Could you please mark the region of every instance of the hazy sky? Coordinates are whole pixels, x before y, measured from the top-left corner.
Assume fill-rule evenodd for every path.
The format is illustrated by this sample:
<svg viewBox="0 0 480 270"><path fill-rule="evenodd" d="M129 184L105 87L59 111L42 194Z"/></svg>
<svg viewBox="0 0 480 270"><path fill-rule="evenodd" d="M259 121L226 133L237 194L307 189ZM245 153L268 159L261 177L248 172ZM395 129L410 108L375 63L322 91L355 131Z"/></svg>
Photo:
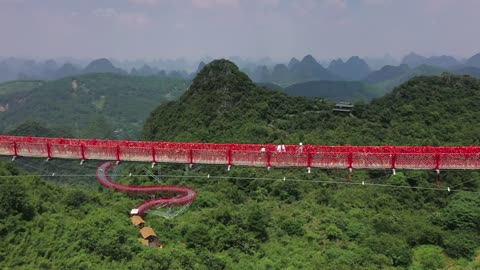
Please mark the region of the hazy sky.
<svg viewBox="0 0 480 270"><path fill-rule="evenodd" d="M381 56L388 53L398 58L412 51L427 55L449 54L459 57L468 57L480 51L480 0L80 0L0 0L0 56L64 57L112 57L120 59L149 58L198 58L208 55L214 57L225 57L236 55L255 58L269 56L275 59L285 59L292 56L301 57L308 53L323 59L354 55L367 56Z"/></svg>

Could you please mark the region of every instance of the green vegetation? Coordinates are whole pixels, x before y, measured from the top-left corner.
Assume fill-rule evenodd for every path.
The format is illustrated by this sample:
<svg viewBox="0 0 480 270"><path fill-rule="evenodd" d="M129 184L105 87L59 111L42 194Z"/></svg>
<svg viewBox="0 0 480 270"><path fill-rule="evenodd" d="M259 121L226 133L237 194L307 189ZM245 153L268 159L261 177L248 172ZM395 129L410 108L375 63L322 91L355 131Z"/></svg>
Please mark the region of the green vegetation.
<svg viewBox="0 0 480 270"><path fill-rule="evenodd" d="M40 80L20 80L16 81L12 81L1 83L0 84L0 96L4 95L8 95L10 94L26 92L30 91L35 88L42 86L45 82Z"/></svg>
<svg viewBox="0 0 480 270"><path fill-rule="evenodd" d="M406 65L397 66L386 66L379 70L371 73L365 78L365 81L372 84L376 89L379 89L378 94L376 97L380 97L387 93L391 92L392 89L409 80L417 76L437 76L449 71L446 69L432 66L424 65L419 66L415 68L410 68Z"/></svg>
<svg viewBox="0 0 480 270"><path fill-rule="evenodd" d="M65 78L60 80L47 82L33 90L20 93L15 89L15 93L0 95L0 105L9 104L8 110L0 113L0 131L6 132L13 129L23 122L32 121L40 123L46 127L63 130L76 137L117 138L139 138L144 121L150 111L160 104L176 98L185 91L188 86L188 82L180 79L152 77L142 77L105 73L84 75L73 78ZM24 82L3 84L7 86L11 85L9 92L14 92L14 86ZM77 81L78 88L72 87L72 79Z"/></svg>
<svg viewBox="0 0 480 270"><path fill-rule="evenodd" d="M386 93L382 91L377 91L376 86L364 82L348 81L312 81L310 82L295 84L285 88L286 93L293 96L316 97L337 101L348 101L352 102L361 101L369 101L374 98L379 97Z"/></svg>
<svg viewBox="0 0 480 270"><path fill-rule="evenodd" d="M480 267L480 195L475 193L347 185L332 182L348 182L347 172L340 170L313 170L310 175L303 169L231 168L212 166L157 165L153 170L148 164L120 164L123 174L144 174L148 169L153 176L124 177L116 180L136 185L171 184L191 186L198 190L198 198L187 212L172 220L163 219L148 213L146 220L155 230L167 248L160 250L144 247L136 240L138 232L126 219L129 209L144 198L115 193L99 187L94 178L73 178L92 184L92 189L76 189L46 183L37 177L21 177L23 173L9 163L0 164L0 184L0 268L135 269L443 269L475 269ZM180 99L162 105L152 112L145 125L144 138L150 140L256 143L282 143L376 145L380 144L443 145L462 145L479 144L475 120L480 118L480 80L469 77L445 74L439 77L417 77L399 86L391 93L368 104L356 103L353 117L331 113L333 103L317 98L289 97L284 93L256 86L228 60L210 62L195 78L189 90ZM395 176L387 171L353 171L352 183L364 181L396 186L435 187L435 172L399 171ZM476 192L480 190L480 174L476 172L441 172L441 186Z"/></svg>
<svg viewBox="0 0 480 270"><path fill-rule="evenodd" d="M346 117L332 113L333 103L317 98L290 97L279 91L274 91L256 86L229 61L216 63L215 70L205 68L194 80L190 89L177 101L170 102L159 107L150 115L144 128L145 139L152 140L205 141L219 142L292 143L296 144L301 141L305 143L339 145L337 144L366 145L398 144L407 145L463 145L478 144L479 131L474 121L480 117L480 110L477 105L480 100L480 81L471 77L446 74L435 77L415 77L382 98L376 99L369 105L356 103L354 117ZM215 76L209 75L214 72Z"/></svg>
<svg viewBox="0 0 480 270"><path fill-rule="evenodd" d="M67 132L63 129L55 129L47 128L39 123L32 121L26 121L7 133L7 135L20 136L25 136L48 137L73 137L73 135Z"/></svg>
<svg viewBox="0 0 480 270"><path fill-rule="evenodd" d="M240 72L233 63L225 60L204 68L194 80L190 89L177 101L173 101L159 107L152 113L145 126L145 138L149 140L212 141L219 142L260 143L287 139L288 133L309 125L310 120L317 118L316 113L324 111L330 108L327 102L320 99L308 99L297 97L290 97L283 93L255 86L246 75Z"/></svg>
<svg viewBox="0 0 480 270"><path fill-rule="evenodd" d="M480 68L476 67L464 67L453 71L453 73L458 74L464 74L469 75L476 78L480 78Z"/></svg>
<svg viewBox="0 0 480 270"><path fill-rule="evenodd" d="M313 97L317 97L335 101L345 101L356 102L361 101L368 102L375 98L381 97L390 92L397 86L417 76L427 76L440 75L448 70L426 65L422 65L413 69L406 65L402 65L397 67L391 66L384 66L381 70L372 72L362 81L325 80L321 81L315 80L288 85L283 88L273 83L260 83L258 84L276 90L283 90L290 95L294 96ZM467 70L459 70L455 73L462 74L466 73L476 75L475 67Z"/></svg>
<svg viewBox="0 0 480 270"><path fill-rule="evenodd" d="M195 220L201 232L215 232L231 225L250 203L254 203L256 209L265 210L268 239L258 238L255 246L248 241L236 248L250 246L245 252L249 263L240 260L234 263L239 268L280 268L365 269L413 266L417 269L429 269L436 266L422 259L429 250L421 247L431 245L436 253L445 259L438 264L451 266L460 263L452 259L463 258L472 261L479 244L478 229L462 223L469 219L472 225L480 221L476 215L480 208L477 194L462 193L451 196L446 192L402 190L326 185L308 183L252 180L217 183L209 192L197 186L200 196L195 205L204 205L203 195L215 196L206 201L216 204L211 211L217 212L219 208L227 208L228 217L215 218L217 214L202 211ZM179 100L161 106L153 112L145 126L145 138L158 140L278 143L346 144L363 145L393 144L434 145L460 145L479 144L474 122L480 115L480 110L473 105L480 99L480 81L467 76L444 75L440 77L416 77L384 97L373 101L371 105L358 103L353 117L335 115L330 110L334 104L319 99L291 98L280 92L270 91L254 86L230 62L222 61L208 66L197 76L188 92ZM390 177L388 172L354 172L354 179L401 185L434 187L434 174L427 172L406 172ZM311 175L296 171L275 171L237 168L228 175L274 178L332 180L338 177L346 180L346 172L321 172ZM478 173L450 173L442 173L442 185L459 186L466 190L479 191L479 181L462 182L479 177ZM181 232L184 224L167 222L172 229ZM233 231L249 232L239 223L234 223ZM202 242L215 241L217 233L210 233ZM212 170L200 168L201 176ZM223 196L231 196L231 207ZM454 206L456 215L448 212ZM188 215L195 216L195 211L190 211ZM181 240L172 236L172 242ZM463 207L473 209L462 212ZM232 243L226 249L233 250ZM198 243L191 246L199 249Z"/></svg>
<svg viewBox="0 0 480 270"><path fill-rule="evenodd" d="M0 163L0 232L0 268L5 269L89 269L124 268L126 262L135 269L144 269L162 254L156 255L149 250L142 251L140 244L136 239L138 231L130 223L126 215L129 209L135 202L122 194L66 188L53 184L47 183L38 177L30 176L20 176L24 174L9 163ZM143 256L149 257L146 261Z"/></svg>
<svg viewBox="0 0 480 270"><path fill-rule="evenodd" d="M7 269L54 268L85 269L143 269L148 266L157 269L324 269L400 269L411 266L415 269L434 269L438 266L462 265L468 268L478 267L474 260L479 241L477 230L479 201L477 194L457 194L449 198L446 193L424 192L314 183L316 179L333 180L340 175L334 172L315 172L309 175L299 170L273 170L267 177L279 179L286 174L288 179L296 177L313 181L305 182L247 180L208 180L200 175L208 172L220 175L260 177L264 176L261 170L235 168L230 173L214 168L185 171L183 166L163 165L155 168L151 173L178 174L171 180L161 180L160 184L176 184L194 186L199 192L199 197L188 211L172 220L147 215L146 220L158 232L161 242L167 244L167 249L158 250L141 246L137 240L138 232L129 222L127 215L130 208L143 199L102 189L98 183L91 183L99 189L74 189L47 183L37 177L25 176L9 163L1 163L0 168L2 179L0 183L0 240L4 243L0 248L0 266ZM128 177L119 181L143 185L159 181L152 178ZM149 166L123 164L125 172L140 173ZM356 172L354 181L373 177L363 172ZM197 174L198 178L182 178L185 174L192 176ZM470 215L461 218L466 208ZM400 173L396 176L408 178Z"/></svg>

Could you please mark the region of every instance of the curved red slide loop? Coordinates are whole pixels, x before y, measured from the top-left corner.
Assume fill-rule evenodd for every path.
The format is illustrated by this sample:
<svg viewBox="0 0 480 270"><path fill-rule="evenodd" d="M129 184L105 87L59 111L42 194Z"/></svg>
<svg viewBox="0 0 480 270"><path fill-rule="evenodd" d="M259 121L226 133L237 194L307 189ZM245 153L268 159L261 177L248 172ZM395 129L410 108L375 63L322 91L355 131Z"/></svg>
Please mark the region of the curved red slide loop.
<svg viewBox="0 0 480 270"><path fill-rule="evenodd" d="M186 187L176 186L144 186L124 185L116 183L110 179L107 175L108 170L113 166L115 166L115 162L104 162L97 169L96 176L99 181L104 187L118 191L127 193L144 194L153 194L160 193L179 194L174 197L161 197L143 201L132 209L134 215L141 215L146 211L157 206L181 206L190 204L195 200L197 193L194 189Z"/></svg>

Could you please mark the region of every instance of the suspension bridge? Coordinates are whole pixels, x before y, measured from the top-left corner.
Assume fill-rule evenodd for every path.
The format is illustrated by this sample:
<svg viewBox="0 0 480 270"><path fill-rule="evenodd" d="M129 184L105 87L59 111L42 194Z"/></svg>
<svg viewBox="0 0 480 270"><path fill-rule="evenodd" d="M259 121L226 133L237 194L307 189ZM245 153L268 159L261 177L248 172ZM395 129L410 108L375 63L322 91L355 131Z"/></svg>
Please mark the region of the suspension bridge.
<svg viewBox="0 0 480 270"><path fill-rule="evenodd" d="M349 146L291 145L255 144L235 144L164 142L83 139L27 137L21 136L0 136L0 155L16 157L33 157L50 159L54 158L63 159L78 159L82 163L86 160L131 161L156 163L211 164L229 166L270 167L294 167L336 169L381 169L430 170L480 170L480 146L474 146Z"/></svg>
<svg viewBox="0 0 480 270"><path fill-rule="evenodd" d="M86 160L108 160L97 168L97 178L104 187L123 192L146 194L162 193L175 194L175 197L166 197L154 198L143 202L133 208L130 214L139 216L151 208L169 206L187 206L191 204L197 195L196 191L190 188L177 186L132 186L116 183L107 176L108 170L116 163L123 161L148 162L153 166L157 163L166 163L187 164L191 166L197 164L226 165L229 171L232 166L265 167L269 169L273 167L304 167L310 172L311 168L332 169L347 169L351 172L355 169L391 169L394 174L396 169L411 170L434 170L438 173L442 170L480 170L480 147L476 146L355 146L287 145L259 144L236 144L165 142L56 138L51 138L16 136L0 136L0 155L10 156L14 159L21 157L29 157L51 159L78 159L82 165Z"/></svg>

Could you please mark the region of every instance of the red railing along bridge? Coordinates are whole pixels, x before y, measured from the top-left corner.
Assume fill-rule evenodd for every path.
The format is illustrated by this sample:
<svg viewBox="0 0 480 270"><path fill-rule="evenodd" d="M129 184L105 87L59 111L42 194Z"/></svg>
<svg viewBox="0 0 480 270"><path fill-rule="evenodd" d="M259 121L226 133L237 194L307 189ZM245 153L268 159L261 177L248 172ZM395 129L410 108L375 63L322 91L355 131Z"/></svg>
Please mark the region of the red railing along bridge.
<svg viewBox="0 0 480 270"><path fill-rule="evenodd" d="M232 166L275 167L303 167L309 170L313 168L336 169L366 169L392 169L395 174L395 169L424 170L460 170L480 170L480 147L476 146L347 146L295 145L252 144L188 143L178 142L158 142L115 140L28 137L20 136L0 136L0 156L24 157L69 159L88 160L129 161L159 163L209 164ZM162 197L150 199L139 204L132 209L131 214L136 216L154 207L175 206L187 206L192 203L197 194L195 190L186 187L172 186L134 186L118 184L113 181L107 176L107 172L115 163L107 162L100 165L97 170L97 178L103 186L122 192L148 194L157 193L172 193L178 195L174 197Z"/></svg>
<svg viewBox="0 0 480 270"><path fill-rule="evenodd" d="M234 144L166 142L83 139L27 137L17 136L0 136L0 155L16 157L33 157L87 160L133 161L159 163L211 164L231 166L276 167L295 167L336 169L400 169L423 170L448 170L452 169L475 170L480 169L480 147L475 146L347 146L297 145L286 145L282 147L270 144Z"/></svg>

